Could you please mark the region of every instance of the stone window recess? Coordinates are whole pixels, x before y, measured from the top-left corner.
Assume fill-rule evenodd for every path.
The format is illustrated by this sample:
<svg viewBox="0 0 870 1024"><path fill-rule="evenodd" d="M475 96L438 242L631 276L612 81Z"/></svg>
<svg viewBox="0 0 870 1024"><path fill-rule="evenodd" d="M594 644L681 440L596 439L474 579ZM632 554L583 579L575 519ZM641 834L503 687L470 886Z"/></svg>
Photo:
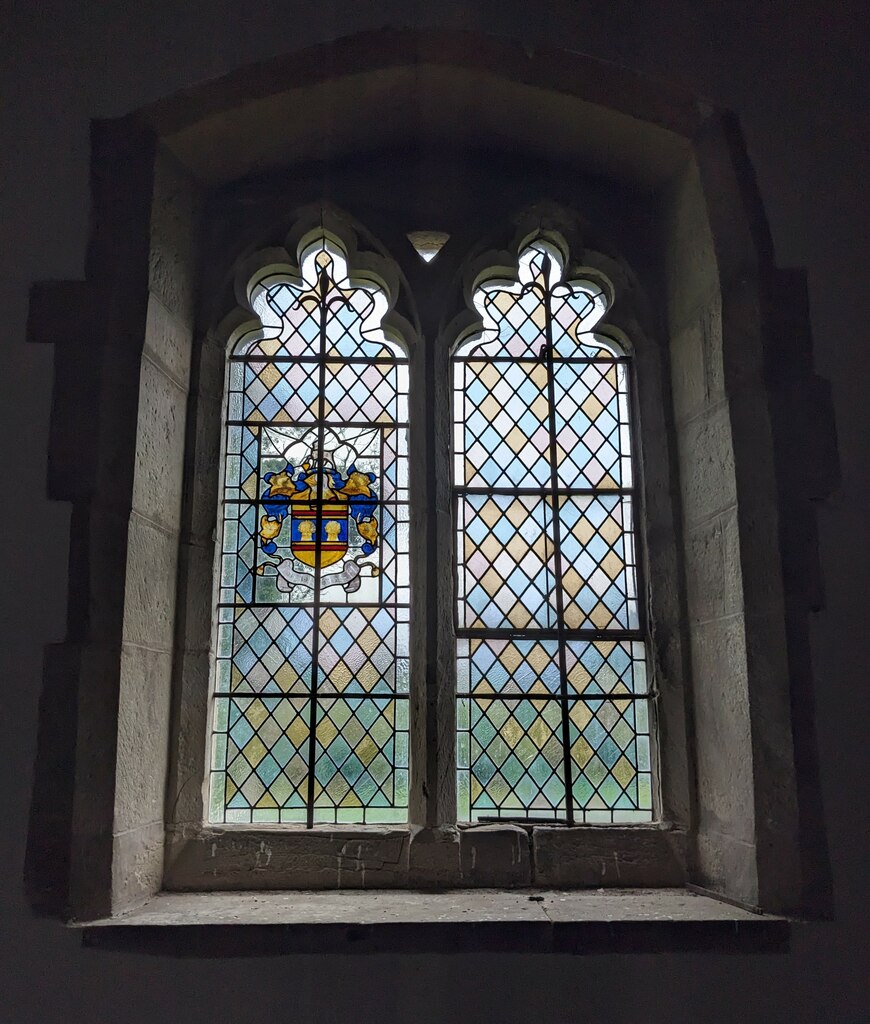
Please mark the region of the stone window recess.
<svg viewBox="0 0 870 1024"><path fill-rule="evenodd" d="M85 282L46 282L33 290L29 328L32 341L54 344L56 366L48 476L51 497L72 503L68 637L48 650L26 876L32 902L44 911L79 922L122 914L163 891L360 887L583 886L695 886L770 912L825 913L826 859L814 760L806 620L821 601L813 505L836 485L837 459L827 387L813 372L802 274L776 269L739 135L730 117L678 92L571 54L529 54L509 44L457 34L383 33L342 41L242 73L93 129L93 222ZM206 825L203 778L212 658L212 592L226 341L250 314L236 285L264 254L280 265L325 209L362 269L376 270L408 346L412 588L408 824L331 824L308 830L262 824ZM563 238L572 260L614 286L606 324L632 344L640 561L649 582L649 659L655 670L658 785L652 824L456 826L454 622L450 467L450 356L455 341L476 319L470 292L483 269L515 267L520 243L536 231ZM448 236L436 258L424 263L406 237L422 224ZM465 111L461 127L440 116L451 108Z"/></svg>

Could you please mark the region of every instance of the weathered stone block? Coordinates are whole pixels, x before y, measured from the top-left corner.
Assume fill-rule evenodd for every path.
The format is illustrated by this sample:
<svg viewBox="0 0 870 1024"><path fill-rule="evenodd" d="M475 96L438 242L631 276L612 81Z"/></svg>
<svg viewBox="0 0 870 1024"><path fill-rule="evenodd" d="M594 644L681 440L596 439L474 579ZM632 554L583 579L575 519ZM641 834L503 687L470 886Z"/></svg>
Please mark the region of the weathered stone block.
<svg viewBox="0 0 870 1024"><path fill-rule="evenodd" d="M755 185L745 161L742 143L737 140L736 124L728 114L720 110L712 114L694 140L700 185L703 190L705 215L714 245L714 254L709 264L722 282L723 294L726 282L757 273L760 253L752 232L750 213Z"/></svg>
<svg viewBox="0 0 870 1024"><path fill-rule="evenodd" d="M717 293L710 297L700 313L705 370L705 382L706 398L709 403L713 403L725 396L725 380L723 360L723 322L721 296Z"/></svg>
<svg viewBox="0 0 870 1024"><path fill-rule="evenodd" d="M677 421L682 421L696 414L706 405L714 403L724 397L722 355L722 321L721 306L718 295L711 295L696 311L693 319L673 335L670 349L674 411Z"/></svg>
<svg viewBox="0 0 870 1024"><path fill-rule="evenodd" d="M655 682L660 697L652 706L656 748L667 751L667 756L660 759L653 755L659 763L659 777L662 820L682 829L689 828L692 816L690 782L692 775L687 747L686 709L686 693L688 669L687 640L681 628L664 629L657 623L654 636Z"/></svg>
<svg viewBox="0 0 870 1024"><path fill-rule="evenodd" d="M694 321L675 333L671 339L670 354L672 373L672 392L675 418L680 421L699 411L706 402L707 395L702 325L701 317L697 317Z"/></svg>
<svg viewBox="0 0 870 1024"><path fill-rule="evenodd" d="M460 859L460 831L454 826L445 826L441 828L412 830L409 855L409 882L410 886L429 887L453 887L461 885L463 880Z"/></svg>
<svg viewBox="0 0 870 1024"><path fill-rule="evenodd" d="M529 836L525 829L512 824L489 824L460 830L460 855L463 884L487 887L510 887L531 885L532 879Z"/></svg>
<svg viewBox="0 0 870 1024"><path fill-rule="evenodd" d="M742 387L739 392L729 397L728 407L733 439L732 444L738 467L738 479L744 504L764 503L775 510L777 493L774 466L773 441L769 406L770 398L759 380Z"/></svg>
<svg viewBox="0 0 870 1024"><path fill-rule="evenodd" d="M532 830L534 885L591 887L676 886L684 884L686 875L685 832L654 827L585 826L570 828L539 826Z"/></svg>
<svg viewBox="0 0 870 1024"><path fill-rule="evenodd" d="M66 917L73 922L107 916L113 912L111 899L112 857L113 847L111 827L97 832L87 831L83 833L73 832L71 838L71 861L69 883L69 894Z"/></svg>
<svg viewBox="0 0 870 1024"><path fill-rule="evenodd" d="M73 806L73 831L83 835L110 834L112 829L115 783L113 767L115 762L120 671L120 649L108 645L82 644L70 648L70 670L78 672L75 748L75 798Z"/></svg>
<svg viewBox="0 0 870 1024"><path fill-rule="evenodd" d="M734 455L731 440L731 427L727 405L722 403L686 422L678 429L678 448L685 522L690 525L704 520L733 506L736 501L736 492L734 470Z"/></svg>
<svg viewBox="0 0 870 1024"><path fill-rule="evenodd" d="M171 313L156 294L151 293L149 297L145 337L145 350L153 361L173 380L181 387L186 390L189 384L191 358L192 334L190 324L180 319L178 315Z"/></svg>
<svg viewBox="0 0 870 1024"><path fill-rule="evenodd" d="M171 530L179 530L182 488L187 397L185 391L149 358L143 355L139 396L139 412L136 451L136 464L133 488L133 508L149 519Z"/></svg>
<svg viewBox="0 0 870 1024"><path fill-rule="evenodd" d="M697 163L691 160L671 193L667 219L668 232L667 261L667 296L668 318L673 332L693 322L697 312L711 297L717 295L719 286L714 248L706 202Z"/></svg>
<svg viewBox="0 0 870 1024"><path fill-rule="evenodd" d="M162 821L150 824L114 835L112 845L112 912L117 914L138 905L162 889L164 851L164 833Z"/></svg>
<svg viewBox="0 0 870 1024"><path fill-rule="evenodd" d="M746 626L748 666L753 683L750 695L752 714L752 756L754 780L755 845L757 849L757 875L760 898L765 906L793 914L800 906L801 858L797 796L793 784L796 769L793 731L789 714L793 695L781 615L774 613L748 619Z"/></svg>
<svg viewBox="0 0 870 1024"><path fill-rule="evenodd" d="M181 635L184 648L188 651L208 651L211 647L213 633L212 620L215 574L213 545L203 546L185 543L180 548L179 573L184 582L183 591L184 603Z"/></svg>
<svg viewBox="0 0 870 1024"><path fill-rule="evenodd" d="M762 758L761 775L770 779L767 789L772 792L794 772L793 737L787 714L790 697L790 679L784 641L782 617L773 614L755 617L746 621L747 661L758 685L753 687L751 694L753 719L753 735L756 739L756 758ZM781 801L773 801L785 811L786 807ZM773 823L784 829L788 823L784 822Z"/></svg>
<svg viewBox="0 0 870 1024"><path fill-rule="evenodd" d="M324 889L329 888L389 888L407 884L410 830L394 828L356 830L334 826L324 830L293 830L256 827L240 829L204 829L194 837L187 837L179 830L170 834L168 854L170 861L166 887L175 890L199 890L216 889L239 890L294 888Z"/></svg>
<svg viewBox="0 0 870 1024"><path fill-rule="evenodd" d="M171 736L173 755L170 759L170 772L167 801L174 823L199 825L204 818L202 785L206 767L210 762L211 751L208 740L212 723L209 718L209 691L211 668L211 656L208 650L175 655L181 668L175 698L182 713L176 713L173 718L175 728Z"/></svg>
<svg viewBox="0 0 870 1024"><path fill-rule="evenodd" d="M753 906L758 905L758 887L756 865L756 848L754 844L720 833L708 833L701 830L696 838L696 879L699 884L713 891Z"/></svg>
<svg viewBox="0 0 870 1024"><path fill-rule="evenodd" d="M92 403L90 415L98 417L96 486L101 497L113 503L128 505L132 499L139 417L139 394L142 371L142 342L144 335L144 309L141 323L131 324L128 333L132 335L132 340L113 334L108 343L101 351L99 391Z"/></svg>
<svg viewBox="0 0 870 1024"><path fill-rule="evenodd" d="M172 656L169 652L154 651L141 647L125 646L122 650L118 723L114 826L116 832L139 828L163 821L169 736L169 714L172 673Z"/></svg>
<svg viewBox="0 0 870 1024"><path fill-rule="evenodd" d="M687 603L690 621L701 622L740 612L743 606L736 518L736 509L732 509L719 516L687 529L686 558Z"/></svg>
<svg viewBox="0 0 870 1024"><path fill-rule="evenodd" d="M199 354L199 368L196 384L197 393L222 401L225 381L227 353L224 346L207 335L201 342Z"/></svg>
<svg viewBox="0 0 870 1024"><path fill-rule="evenodd" d="M177 561L178 557L178 537L133 512L129 520L127 573L124 603L124 641L168 652L172 647L175 623Z"/></svg>
<svg viewBox="0 0 870 1024"><path fill-rule="evenodd" d="M735 616L694 626L691 631L699 819L701 828L748 842L754 841L753 811L753 774L745 638L742 617Z"/></svg>
<svg viewBox="0 0 870 1024"><path fill-rule="evenodd" d="M198 213L198 202L191 180L174 158L164 151L159 151L154 166L154 182L149 263L149 287L183 323L192 323L194 306L194 275L195 229Z"/></svg>
<svg viewBox="0 0 870 1024"><path fill-rule="evenodd" d="M74 506L70 527L69 591L71 596L68 611L68 636L70 640L107 643L120 647L123 622L129 516L123 509L85 504Z"/></svg>
<svg viewBox="0 0 870 1024"><path fill-rule="evenodd" d="M743 593L743 576L740 553L740 537L737 510L730 510L722 515L719 520L722 530L723 566L721 614L728 615L741 612L744 606Z"/></svg>
<svg viewBox="0 0 870 1024"><path fill-rule="evenodd" d="M200 395L196 399L193 413L195 417L192 434L195 438L195 450L187 461L187 471L189 475L189 528L192 536L203 542L211 542L214 536L218 519L219 501L220 457L222 442L222 413L223 403L221 399Z"/></svg>

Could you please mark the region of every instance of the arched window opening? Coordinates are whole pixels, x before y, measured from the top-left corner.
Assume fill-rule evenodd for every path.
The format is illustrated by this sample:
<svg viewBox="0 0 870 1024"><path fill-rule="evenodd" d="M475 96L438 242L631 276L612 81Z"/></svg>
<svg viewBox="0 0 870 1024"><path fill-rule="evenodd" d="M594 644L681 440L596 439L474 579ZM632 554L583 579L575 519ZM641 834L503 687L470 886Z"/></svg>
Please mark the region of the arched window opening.
<svg viewBox="0 0 870 1024"><path fill-rule="evenodd" d="M162 888L181 900L180 920L199 920L199 890L501 886L698 886L772 914L830 913L829 879L814 742L807 623L819 600L815 503L836 486L836 442L827 383L813 372L803 275L776 268L741 133L732 116L681 91L569 52L524 52L522 45L467 33L378 31L294 52L93 128L91 233L85 281L39 282L31 293L28 337L56 345L49 455L49 497L71 503L68 636L47 649L26 873L33 905L77 922L153 923ZM404 499L397 489L391 541L388 447L404 433L399 404L381 424L383 448L341 455L332 435L358 415L340 408L359 366L381 358L412 375L412 683L404 683L406 631L401 575ZM362 303L356 337L376 342L348 356L327 308L330 350L321 331L322 300L332 287ZM598 375L637 411L644 465L590 398L613 410ZM534 256L519 274L514 256L468 257L510 221L522 225ZM468 332L448 323L465 259L486 272L474 284L482 310ZM324 208L324 194L346 205L391 246L395 261L379 260L373 234L358 253L347 216ZM459 473L451 481L451 348L476 341L459 354ZM543 827L455 828L458 750L462 819L529 817ZM567 251L558 226L571 238L604 236L627 260ZM633 821L655 816L663 827L546 828L546 820ZM576 320L572 363L558 304L575 279ZM292 245L245 258L257 240L275 246L289 209L298 210ZM456 525L447 514L452 483L462 510L459 567L451 556ZM410 807L405 813L405 706L411 704ZM785 336L799 347L786 375L763 372L779 360ZM374 334L395 325L412 370ZM464 131L446 133L442 112L460 99ZM359 591L328 580L359 559ZM389 829L344 825L382 815L409 822ZM813 444L796 427L792 409L809 410ZM227 362L238 411L227 425ZM348 493L352 463L369 492ZM308 246L326 262L297 270ZM384 387L372 374L355 405ZM494 106L516 114L493 131ZM451 238L427 265L437 231ZM310 130L325 109L335 131ZM470 326L474 305L449 322ZM621 467L591 427L627 461ZM352 378L336 387L331 364Z"/></svg>
<svg viewBox="0 0 870 1024"><path fill-rule="evenodd" d="M483 327L459 342L453 357L454 401L454 485L457 563L457 780L459 821L498 819L577 822L638 822L652 818L650 698L645 650L644 608L639 596L634 520L636 509L631 437L630 360L620 344L596 330L610 303L603 287L591 278L565 280L566 256L560 244L540 238L520 250L516 280L484 275L472 295Z"/></svg>
<svg viewBox="0 0 870 1024"><path fill-rule="evenodd" d="M211 822L243 823L394 822L407 820L408 785L409 608L407 427L408 423L408 361L399 340L382 323L390 302L379 282L354 276L343 244L321 230L305 236L299 246L299 269L270 266L258 272L248 286L249 303L259 319L233 334L227 366L222 545L217 597L209 810Z"/></svg>

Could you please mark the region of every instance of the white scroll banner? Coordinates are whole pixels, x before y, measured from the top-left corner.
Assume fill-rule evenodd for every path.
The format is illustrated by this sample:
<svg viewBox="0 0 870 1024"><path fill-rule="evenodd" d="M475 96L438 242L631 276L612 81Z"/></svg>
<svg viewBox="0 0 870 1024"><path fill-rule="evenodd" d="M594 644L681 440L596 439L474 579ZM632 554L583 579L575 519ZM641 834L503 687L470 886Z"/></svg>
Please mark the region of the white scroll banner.
<svg viewBox="0 0 870 1024"><path fill-rule="evenodd" d="M296 570L294 559L282 559L279 563L269 562L261 565L258 570L258 575L273 575L266 569L275 568L276 586L281 593L290 593L294 586L302 585L314 590L315 586L315 577L313 573ZM332 573L321 577L320 585L321 590L338 585L342 585L346 593L352 593L358 590L361 584L361 567L359 563L362 558L358 558L348 563L340 573Z"/></svg>

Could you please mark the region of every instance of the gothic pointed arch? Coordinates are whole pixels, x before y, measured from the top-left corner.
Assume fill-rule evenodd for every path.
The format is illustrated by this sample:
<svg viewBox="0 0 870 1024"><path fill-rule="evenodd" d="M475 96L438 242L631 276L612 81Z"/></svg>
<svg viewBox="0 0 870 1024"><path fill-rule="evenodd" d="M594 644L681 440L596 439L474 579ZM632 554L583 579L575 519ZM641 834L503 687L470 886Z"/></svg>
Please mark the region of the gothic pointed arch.
<svg viewBox="0 0 870 1024"><path fill-rule="evenodd" d="M231 330L227 344L225 431L221 492L222 540L216 585L209 821L225 823L401 822L407 820L410 579L408 560L408 346L387 316L391 306L385 261L367 260L367 274L352 265L348 243L321 225L300 235L293 265L274 250L247 258L237 273L237 289L253 316Z"/></svg>

